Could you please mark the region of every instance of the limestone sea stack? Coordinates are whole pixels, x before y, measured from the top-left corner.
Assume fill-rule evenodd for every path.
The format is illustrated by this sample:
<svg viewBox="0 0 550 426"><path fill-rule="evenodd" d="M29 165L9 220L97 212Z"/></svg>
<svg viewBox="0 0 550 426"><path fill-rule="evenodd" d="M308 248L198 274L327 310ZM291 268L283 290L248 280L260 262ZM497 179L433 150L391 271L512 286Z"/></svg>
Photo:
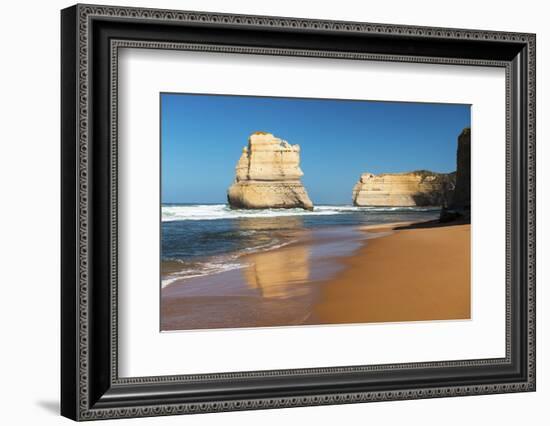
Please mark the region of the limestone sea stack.
<svg viewBox="0 0 550 426"><path fill-rule="evenodd" d="M308 210L313 210L313 205L301 181L303 173L300 167L300 145L291 145L286 141L276 137L272 133L260 132L255 132L249 138L247 146L243 148L242 154L237 164L235 181L228 190L228 203L233 208L254 209L277 208L302 208Z"/></svg>
<svg viewBox="0 0 550 426"><path fill-rule="evenodd" d="M439 206L446 205L454 188L455 173L437 173L425 170L418 170L405 173L383 174L375 175L371 173L363 173L353 189L352 196L354 206Z"/></svg>

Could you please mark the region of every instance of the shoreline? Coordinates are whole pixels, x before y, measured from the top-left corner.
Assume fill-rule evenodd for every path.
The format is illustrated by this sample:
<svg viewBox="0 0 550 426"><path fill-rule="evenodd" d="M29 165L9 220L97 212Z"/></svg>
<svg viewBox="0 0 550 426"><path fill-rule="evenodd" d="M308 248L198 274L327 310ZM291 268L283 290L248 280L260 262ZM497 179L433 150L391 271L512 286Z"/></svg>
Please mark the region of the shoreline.
<svg viewBox="0 0 550 426"><path fill-rule="evenodd" d="M255 253L243 254L239 259L243 267L173 283L161 289L161 331L200 329L387 322L459 319L470 318L469 248L469 224L435 224L424 221L345 226L322 230L305 230L297 240L278 248ZM438 285L432 277L439 277L439 281L448 285ZM445 259L438 259L442 252L446 253Z"/></svg>
<svg viewBox="0 0 550 426"><path fill-rule="evenodd" d="M330 226L314 229L306 229L294 230L290 233L287 241L272 246L262 247L256 249L249 252L243 251L234 253L231 255L219 255L226 258L224 259L243 263L239 267L235 267L228 270L221 270L208 273L185 276L178 278L174 278L169 275L165 277L161 277L161 288L164 289L175 284L179 284L183 285L185 281L201 278L213 277L224 273L234 269L243 269L250 266L249 259L253 258L258 255L269 253L275 253L280 250L296 247L305 247L315 245L323 241L323 238L312 239L312 234L320 234L352 229L359 231L378 231L376 232L371 232L358 239L370 239L379 238L379 233L388 232L392 232L393 227L402 226L408 226L425 222L395 222L395 223L364 225L358 225ZM161 260L161 267L168 269L168 273L174 273L186 271L181 267L184 265L172 260ZM164 284L162 279L170 280L170 284Z"/></svg>

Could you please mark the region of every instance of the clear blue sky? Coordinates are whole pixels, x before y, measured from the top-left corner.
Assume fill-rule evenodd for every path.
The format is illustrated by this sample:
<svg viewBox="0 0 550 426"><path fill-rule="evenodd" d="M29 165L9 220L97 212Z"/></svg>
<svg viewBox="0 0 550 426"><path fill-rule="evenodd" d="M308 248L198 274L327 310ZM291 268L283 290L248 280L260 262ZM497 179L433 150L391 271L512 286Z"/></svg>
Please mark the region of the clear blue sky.
<svg viewBox="0 0 550 426"><path fill-rule="evenodd" d="M405 172L420 169L442 172L450 172L456 169L457 138L463 128L470 126L470 105L383 102L204 95L172 94L162 93L161 98L161 127L162 203L225 203L227 189L234 180L235 167L250 134L256 131L266 131L301 147L301 167L304 173L302 180L314 204L351 204L351 192L361 173Z"/></svg>

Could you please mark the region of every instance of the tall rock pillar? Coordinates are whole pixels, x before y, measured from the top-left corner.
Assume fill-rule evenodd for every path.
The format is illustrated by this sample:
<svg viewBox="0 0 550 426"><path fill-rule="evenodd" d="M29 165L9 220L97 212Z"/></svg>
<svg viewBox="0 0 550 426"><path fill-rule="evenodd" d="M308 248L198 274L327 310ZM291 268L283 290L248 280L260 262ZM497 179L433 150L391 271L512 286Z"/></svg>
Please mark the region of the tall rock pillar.
<svg viewBox="0 0 550 426"><path fill-rule="evenodd" d="M255 132L249 138L248 144L244 149L236 167L236 176L235 181L228 190L228 203L233 208L255 209L276 208L301 208L312 211L313 205L300 179L303 173L300 167L300 146L292 145L270 133L262 132Z"/></svg>
<svg viewBox="0 0 550 426"><path fill-rule="evenodd" d="M457 158L456 184L452 208L460 210L470 210L471 202L471 132L470 128L465 128L458 137Z"/></svg>

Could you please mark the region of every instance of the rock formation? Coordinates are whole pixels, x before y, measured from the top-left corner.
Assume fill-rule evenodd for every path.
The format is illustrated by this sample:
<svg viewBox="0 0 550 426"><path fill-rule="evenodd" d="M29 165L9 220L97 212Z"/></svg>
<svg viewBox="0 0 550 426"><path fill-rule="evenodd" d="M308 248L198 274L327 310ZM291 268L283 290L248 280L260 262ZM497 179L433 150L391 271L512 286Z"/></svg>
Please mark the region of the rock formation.
<svg viewBox="0 0 550 426"><path fill-rule="evenodd" d="M458 137L457 158L456 185L448 207L443 206L440 216L440 222L448 222L456 220L460 220L469 222L471 218L471 151L471 133L470 128L465 128Z"/></svg>
<svg viewBox="0 0 550 426"><path fill-rule="evenodd" d="M352 196L354 205L359 206L441 206L446 204L454 187L454 173L445 174L432 172L424 170L419 170L406 173L384 174L375 175L371 173L363 173L358 183L354 186Z"/></svg>
<svg viewBox="0 0 550 426"><path fill-rule="evenodd" d="M248 144L244 149L236 167L236 180L228 190L228 203L233 208L257 209L270 208L303 208L309 210L314 208L300 179L303 173L299 166L300 160L300 149L299 145L293 145L266 132L255 132L249 137Z"/></svg>
<svg viewBox="0 0 550 426"><path fill-rule="evenodd" d="M471 177L471 147L470 128L465 128L458 137L457 158L456 185L451 208L458 209L470 209Z"/></svg>

